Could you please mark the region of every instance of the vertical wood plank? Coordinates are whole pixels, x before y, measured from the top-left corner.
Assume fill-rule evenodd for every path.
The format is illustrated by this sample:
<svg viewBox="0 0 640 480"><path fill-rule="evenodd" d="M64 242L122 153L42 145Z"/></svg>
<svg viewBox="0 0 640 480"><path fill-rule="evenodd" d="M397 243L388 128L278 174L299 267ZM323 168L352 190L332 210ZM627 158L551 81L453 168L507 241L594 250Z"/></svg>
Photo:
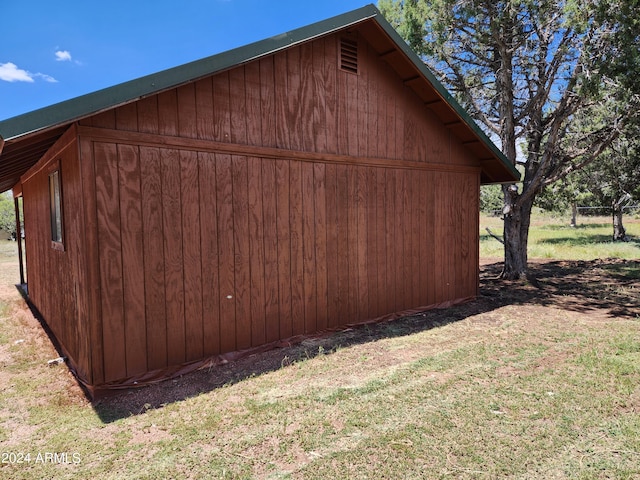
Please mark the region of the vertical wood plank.
<svg viewBox="0 0 640 480"><path fill-rule="evenodd" d="M167 323L167 355L169 365L175 365L185 362L186 358L184 304L184 263L182 239L181 175L179 150L162 149L161 154L162 176L162 193L165 271L165 304Z"/></svg>
<svg viewBox="0 0 640 480"><path fill-rule="evenodd" d="M249 225L248 204L248 177L247 158L243 156L232 156L233 205L234 225L234 240L235 260L234 267L236 307L236 327L237 349L244 349L251 346L252 333L251 328L250 267Z"/></svg>
<svg viewBox="0 0 640 480"><path fill-rule="evenodd" d="M204 354L204 342L203 307L202 303L203 293L201 238L201 223L207 220L202 218L200 207L199 169L198 156L197 152L180 151L181 182L182 232L184 275L184 304L186 360L190 361L202 358Z"/></svg>
<svg viewBox="0 0 640 480"><path fill-rule="evenodd" d="M220 349L222 353L237 350L236 337L236 320L235 265L234 228L233 180L231 156L223 154L216 154L216 196L218 208L218 239L220 311Z"/></svg>
<svg viewBox="0 0 640 480"><path fill-rule="evenodd" d="M401 210L401 222L400 226L403 232L403 237L402 272L402 300L403 304L401 309L411 308L412 281L414 265L412 265L412 207L410 191L411 186L409 170L399 170L399 179L401 179L400 191L402 205Z"/></svg>
<svg viewBox="0 0 640 480"><path fill-rule="evenodd" d="M315 244L316 266L315 270L316 278L316 300L317 306L316 315L316 330L323 330L327 328L328 321L327 314L328 307L327 286L328 277L327 268L327 226L326 203L326 164L318 163L313 164L314 174L314 187L313 187L315 211Z"/></svg>
<svg viewBox="0 0 640 480"><path fill-rule="evenodd" d="M247 123L250 121L256 121L259 119L251 119L247 118L245 84L245 68L243 66L232 69L228 72L229 78L229 94L231 129L231 143L243 145L247 143Z"/></svg>
<svg viewBox="0 0 640 480"><path fill-rule="evenodd" d="M394 123L395 127L394 131L395 147L396 158L401 159L407 158L404 148L405 145L404 140L405 135L404 131L405 127L405 105L404 96L408 90L408 87L403 86L400 94L395 98L394 107Z"/></svg>
<svg viewBox="0 0 640 480"><path fill-rule="evenodd" d="M120 130L137 131L138 129L138 120L137 103L130 103L115 109L116 123L116 128Z"/></svg>
<svg viewBox="0 0 640 480"><path fill-rule="evenodd" d="M336 139L338 155L350 155L349 143L350 139L349 133L349 124L351 120L349 113L348 96L352 94L349 90L349 81L348 83L349 74L338 70L336 83L337 87L337 99L336 118L337 132Z"/></svg>
<svg viewBox="0 0 640 480"><path fill-rule="evenodd" d="M378 140L371 133L371 107L369 99L370 93L369 70L370 68L366 42L360 40L358 43L358 75L349 75L355 79L357 92L357 102L354 106L354 123L357 123L357 131L354 130L356 145L356 152L351 152L361 156L366 157L369 150L373 148L370 144L373 140L374 144Z"/></svg>
<svg viewBox="0 0 640 480"><path fill-rule="evenodd" d="M475 294L474 284L469 266L475 259L473 252L473 238L478 236L477 232L474 228L476 223L474 218L475 216L471 211L475 203L475 189L472 180L468 174L459 174L460 180L460 187L468 199L464 208L460 210L461 224L461 233L456 257L457 257L460 263L460 277L456 279L457 283L456 295L460 298L464 298Z"/></svg>
<svg viewBox="0 0 640 480"><path fill-rule="evenodd" d="M348 224L347 231L347 243L348 247L346 251L348 259L348 275L349 281L347 301L347 313L349 322L355 322L359 319L358 305L360 284L359 279L358 263L360 247L358 243L358 207L357 184L357 174L356 167L352 165L346 166L347 190L347 207L346 216Z"/></svg>
<svg viewBox="0 0 640 480"><path fill-rule="evenodd" d="M265 223L263 205L263 195L265 191L262 179L262 158L248 157L248 199L249 221L248 230L250 269L250 291L251 345L256 346L266 343L265 306L266 302L265 281Z"/></svg>
<svg viewBox="0 0 640 480"><path fill-rule="evenodd" d="M323 70L324 96L324 100L326 139L326 151L330 153L338 153L337 107L337 52L336 35L330 35L324 39L325 46L324 51L325 60Z"/></svg>
<svg viewBox="0 0 640 480"><path fill-rule="evenodd" d="M101 297L99 268L96 181L93 142L87 139L80 138L80 162L83 201L84 229L84 238L86 242L85 258L87 299L87 322L89 323L91 370L89 379L95 384L104 383L103 328L103 322L101 312ZM31 218L28 206L32 197L23 192L25 227L27 228ZM36 255L29 259L31 271L37 271L39 255ZM28 279L30 290L33 284L37 285L38 276L31 275ZM27 252L35 251L33 246L29 250L30 237L26 236ZM37 227L30 230L37 232ZM37 209L34 213L37 218Z"/></svg>
<svg viewBox="0 0 640 480"><path fill-rule="evenodd" d="M312 129L310 133L313 137L313 141L314 151L323 153L327 151L327 139L326 90L325 61L326 57L324 40L317 40L311 44L312 52L312 64L311 68L313 77L313 82L311 94L313 103L312 122Z"/></svg>
<svg viewBox="0 0 640 480"><path fill-rule="evenodd" d="M138 128L139 132L157 134L159 130L158 101L158 96L154 95L140 100L137 102L138 116Z"/></svg>
<svg viewBox="0 0 640 480"><path fill-rule="evenodd" d="M446 242L447 252L447 266L448 280L447 299L455 298L455 294L456 286L455 284L456 276L460 273L457 271L456 250L459 244L459 240L456 236L456 221L460 216L459 209L455 208L454 203L458 196L454 198L453 193L456 187L455 174L446 174L447 182L447 186L445 196L447 204L447 208L448 238L450 241Z"/></svg>
<svg viewBox="0 0 640 480"><path fill-rule="evenodd" d="M96 143L95 148L97 213L100 271L101 305L103 324L103 337L105 352L105 381L112 381L126 377L125 321L124 316L122 254L118 175L118 153L115 144Z"/></svg>
<svg viewBox="0 0 640 480"><path fill-rule="evenodd" d="M469 266L473 280L473 291L476 296L480 295L479 286L479 234L478 234L480 225L479 224L480 200L480 175L476 174L474 177L472 182L474 194L474 201L470 213L473 217L473 225L469 227L473 229L471 234L473 259L469 262Z"/></svg>
<svg viewBox="0 0 640 480"><path fill-rule="evenodd" d="M193 83L189 83L182 86L178 87L176 91L177 97L178 133L180 137L189 138L197 138L198 133L197 122L196 99L195 85Z"/></svg>
<svg viewBox="0 0 640 480"><path fill-rule="evenodd" d="M262 145L268 147L275 147L277 143L276 138L276 123L275 86L274 57L270 56L259 60L260 68L260 79L261 137Z"/></svg>
<svg viewBox="0 0 640 480"><path fill-rule="evenodd" d="M379 260L378 253L377 204L377 168L369 167L365 171L367 185L366 200L367 207L365 212L366 216L366 233L368 254L366 258L366 272L368 283L368 318L375 318L381 315L378 308L378 299L383 293L379 287L380 278L381 276L378 272L378 264Z"/></svg>
<svg viewBox="0 0 640 480"><path fill-rule="evenodd" d="M244 68L245 76L246 130L246 141L249 145L262 146L262 124L261 101L261 89L260 62L255 61L246 64Z"/></svg>
<svg viewBox="0 0 640 480"><path fill-rule="evenodd" d="M350 256L349 251L353 249L349 242L349 232L351 225L349 217L349 204L350 200L348 188L348 167L345 165L336 165L336 202L338 270L337 295L337 310L340 316L337 320L338 324L352 323L354 320L351 315L349 299L350 293L350 289L355 287L350 274L349 265Z"/></svg>
<svg viewBox="0 0 640 480"><path fill-rule="evenodd" d="M113 129L116 126L115 109L112 109L95 115L84 121L94 127L107 128Z"/></svg>
<svg viewBox="0 0 640 480"><path fill-rule="evenodd" d="M291 248L291 268L290 272L291 290L291 305L292 331L293 335L303 334L305 330L304 323L304 299L305 295L304 288L303 240L302 181L301 162L290 161L289 164L290 182L290 199L289 203Z"/></svg>
<svg viewBox="0 0 640 480"><path fill-rule="evenodd" d="M299 104L298 102L296 117L290 120L300 128L299 136L300 134L299 143L303 151L317 151L317 131L321 129L314 116L319 93L315 91L315 80L313 58L313 45L310 43L304 43L297 48L299 51L299 67L300 83Z"/></svg>
<svg viewBox="0 0 640 480"><path fill-rule="evenodd" d="M301 194L302 208L301 212L302 218L302 242L303 258L302 262L303 278L304 328L304 333L311 333L316 331L317 312L316 291L317 278L316 261L316 248L315 241L316 235L315 226L316 228L314 193L314 172L312 163L301 162L301 174L302 190Z"/></svg>
<svg viewBox="0 0 640 480"><path fill-rule="evenodd" d="M401 170L400 173L403 183L403 187L401 192L402 198L402 218L401 222L404 233L403 271L403 305L402 309L410 308L412 305L412 282L414 266L412 264L413 251L412 250L413 244L412 239L413 235L412 228L412 214L411 183L411 176L408 174L409 170Z"/></svg>
<svg viewBox="0 0 640 480"><path fill-rule="evenodd" d="M303 145L302 118L301 111L304 100L302 97L301 72L300 50L299 46L286 50L287 64L287 96L286 94L287 109L286 124L289 131L289 147L294 150L303 150Z"/></svg>
<svg viewBox="0 0 640 480"><path fill-rule="evenodd" d="M231 142L231 123L229 73L223 72L216 75L212 78L213 88L214 118L214 140L221 142Z"/></svg>
<svg viewBox="0 0 640 480"><path fill-rule="evenodd" d="M84 216L81 168L79 158L79 148L77 140L67 148L65 155L65 172L67 180L66 185L65 221L68 234L66 241L69 246L68 260L70 272L69 277L72 282L72 287L68 288L67 298L69 311L74 324L75 350L76 360L79 376L89 382L91 378L91 326L89 320L89 293L86 267L88 262L86 252L87 234L84 221Z"/></svg>
<svg viewBox="0 0 640 480"><path fill-rule="evenodd" d="M357 302L358 320L364 321L370 318L369 315L369 287L367 261L369 246L367 242L367 210L368 206L367 202L368 196L367 173L367 168L363 167L355 167L354 172L354 176L356 192L357 245L357 277L358 291Z"/></svg>
<svg viewBox="0 0 640 480"><path fill-rule="evenodd" d="M383 168L375 169L376 177L376 224L377 239L376 250L376 260L379 295L377 297L377 315L383 315L389 313L388 299L391 291L390 273L390 269L388 265L389 256L388 251L389 247L387 243L388 221L388 214L389 207L386 175L387 169Z"/></svg>
<svg viewBox="0 0 640 480"><path fill-rule="evenodd" d="M143 242L140 169L138 148L128 145L118 145L119 169L120 215L120 224L124 227L121 232L122 248L123 275L125 330L127 370L128 377L147 371L147 347L144 296L141 291L144 287L144 255Z"/></svg>
<svg viewBox="0 0 640 480"><path fill-rule="evenodd" d="M391 158L388 135L390 124L387 123L389 116L388 111L389 93L386 89L386 83L385 79L388 74L387 69L378 67L379 74L375 78L375 93L377 105L376 131L375 133L377 140L377 155L381 158Z"/></svg>
<svg viewBox="0 0 640 480"><path fill-rule="evenodd" d="M387 243L390 254L388 263L393 284L390 290L392 294L390 299L391 303L389 306L390 311L396 312L402 310L402 299L401 301L403 279L402 268L403 242L403 236L401 220L402 211L401 198L401 186L397 169L389 169L387 173L388 186L387 195L389 202L389 213L387 233Z"/></svg>
<svg viewBox="0 0 640 480"><path fill-rule="evenodd" d="M162 205L162 167L159 148L140 147L140 159L143 235L144 289L147 342L146 348L148 368L152 370L167 366L167 321L165 303L164 231Z"/></svg>
<svg viewBox="0 0 640 480"><path fill-rule="evenodd" d="M338 324L339 314L339 284L338 263L340 256L344 255L339 251L338 236L337 191L337 177L335 164L327 164L325 168L326 210L326 242L327 286L327 327L333 327Z"/></svg>
<svg viewBox="0 0 640 480"><path fill-rule="evenodd" d="M275 167L276 171L277 203L277 215L276 219L277 227L278 286L280 322L280 338L287 338L293 335L292 312L292 286L291 263L291 244L290 199L290 161L276 161Z"/></svg>
<svg viewBox="0 0 640 480"><path fill-rule="evenodd" d="M418 228L415 232L418 236L418 240L419 244L418 248L419 262L419 304L422 306L430 305L430 299L428 293L428 272L431 267L429 263L427 253L428 238L427 223L428 225L427 210L428 196L427 192L430 188L428 181L428 172L422 171L417 174L417 188L416 193L418 196L418 209L417 218Z"/></svg>
<svg viewBox="0 0 640 480"><path fill-rule="evenodd" d="M347 113L346 111L347 122L346 127L347 131L348 149L346 154L353 156L357 156L361 153L359 149L360 145L359 142L361 130L361 126L358 124L360 112L359 112L361 100L361 93L358 88L358 76L349 73L341 72L346 78L346 101Z"/></svg>
<svg viewBox="0 0 640 480"><path fill-rule="evenodd" d="M221 300L219 282L218 227L218 216L216 165L215 153L198 152L199 168L200 212L201 234L202 291L203 329L203 356L210 356L220 353L220 304Z"/></svg>
<svg viewBox="0 0 640 480"><path fill-rule="evenodd" d="M278 253L277 202L276 160L270 159L262 159L262 185L263 203L264 267L265 313L265 333L267 342L272 342L280 338L279 286L278 271Z"/></svg>
<svg viewBox="0 0 640 480"><path fill-rule="evenodd" d="M409 198L411 205L411 235L411 270L412 274L411 295L411 303L414 307L423 305L422 300L420 284L420 272L421 268L420 245L422 238L419 236L420 228L421 207L420 202L420 193L422 189L419 183L421 172L412 172L408 170L406 171L410 186Z"/></svg>
<svg viewBox="0 0 640 480"><path fill-rule="evenodd" d="M384 76L384 84L383 88L385 93L386 116L383 120L383 125L386 132L386 143L387 153L386 158L395 159L400 158L396 148L397 141L396 140L396 120L396 97L395 92L392 88L392 84L397 89L394 84L395 78L392 73Z"/></svg>
<svg viewBox="0 0 640 480"><path fill-rule="evenodd" d="M291 149L290 131L288 119L289 118L288 111L289 82L287 65L288 61L287 52L279 52L274 57L275 109L276 114L275 116L276 148Z"/></svg>
<svg viewBox="0 0 640 480"><path fill-rule="evenodd" d="M164 135L176 136L178 132L178 110L176 89L174 89L158 94L158 105L159 127L159 134Z"/></svg>
<svg viewBox="0 0 640 480"><path fill-rule="evenodd" d="M435 175L431 172L427 172L425 175L427 179L426 199L425 203L426 209L426 234L425 238L426 242L426 263L429 267L425 272L427 276L426 280L427 284L428 304L436 303L435 284L435 232L435 211L436 207L435 202Z"/></svg>
<svg viewBox="0 0 640 480"><path fill-rule="evenodd" d="M196 82L195 87L196 108L197 138L205 140L215 140L213 90L212 78L206 78Z"/></svg>
<svg viewBox="0 0 640 480"><path fill-rule="evenodd" d="M443 213L443 209L447 206L444 197L445 192L443 186L445 179L443 173L437 172L434 174L435 179L434 184L435 188L434 195L435 199L434 204L435 209L433 230L434 234L434 249L435 253L434 270L435 302L440 304L444 299L444 293L447 280L445 276L444 265L445 257L446 253L444 241L446 238L446 233L447 227L445 223L447 220Z"/></svg>

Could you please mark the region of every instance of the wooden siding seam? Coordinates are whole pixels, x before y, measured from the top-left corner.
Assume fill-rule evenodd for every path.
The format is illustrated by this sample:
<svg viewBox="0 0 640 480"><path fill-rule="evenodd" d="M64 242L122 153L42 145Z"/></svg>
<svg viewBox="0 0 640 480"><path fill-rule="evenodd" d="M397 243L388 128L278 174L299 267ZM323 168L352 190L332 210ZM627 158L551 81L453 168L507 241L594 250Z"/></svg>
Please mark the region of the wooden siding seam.
<svg viewBox="0 0 640 480"><path fill-rule="evenodd" d="M309 152L268 147L235 144L196 139L135 132L127 132L95 127L80 127L79 135L88 137L94 141L105 141L120 144L127 144L158 148L189 150L200 152L220 153L230 155L249 156L280 160L293 160L305 162L314 162L397 169L420 170L447 173L481 173L481 167L452 164L432 163L416 161L406 161L381 158L361 157L350 155Z"/></svg>

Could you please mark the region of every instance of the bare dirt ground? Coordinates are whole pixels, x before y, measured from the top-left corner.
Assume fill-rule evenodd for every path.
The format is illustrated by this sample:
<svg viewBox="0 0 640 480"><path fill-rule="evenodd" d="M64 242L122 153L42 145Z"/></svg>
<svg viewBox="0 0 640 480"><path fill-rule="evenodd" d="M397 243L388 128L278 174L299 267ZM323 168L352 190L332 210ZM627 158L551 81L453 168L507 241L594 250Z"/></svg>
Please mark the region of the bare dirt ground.
<svg viewBox="0 0 640 480"><path fill-rule="evenodd" d="M135 390L125 391L94 401L92 405L105 423L211 391L228 384L233 384L249 377L281 369L292 363L341 348L363 345L380 339L410 335L471 317L490 326L495 319L492 312L507 305L511 305L511 311L535 321L536 313L546 307L580 314L583 319L640 318L640 261L613 259L586 261L535 261L530 264L531 279L527 281L506 281L498 279L502 264L486 258L482 263L480 275L480 295L476 300L446 309L431 310L391 321L367 325L308 339L291 346L279 348ZM15 289L0 286L0 298L8 304L19 339L35 344L42 358L54 358L57 354L43 330ZM49 380L59 384L51 387L68 392L67 402L86 404L90 403L69 373L53 375ZM12 266L5 263L0 274L0 285L11 285ZM0 365L10 361L10 356L3 354L5 348L0 345ZM0 378L0 385L10 382L9 378ZM5 377L11 374L4 372L0 377Z"/></svg>

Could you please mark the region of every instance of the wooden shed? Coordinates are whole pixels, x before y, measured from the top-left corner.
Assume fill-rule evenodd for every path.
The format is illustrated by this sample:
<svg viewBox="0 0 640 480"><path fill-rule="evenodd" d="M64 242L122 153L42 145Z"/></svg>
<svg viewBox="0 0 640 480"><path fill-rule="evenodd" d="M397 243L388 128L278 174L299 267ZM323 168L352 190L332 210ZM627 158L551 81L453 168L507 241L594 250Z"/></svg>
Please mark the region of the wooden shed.
<svg viewBox="0 0 640 480"><path fill-rule="evenodd" d="M288 33L0 122L0 190L11 189L24 208L28 296L52 332L79 380L90 389L126 387L167 377L232 352L244 351L294 337L384 317L396 313L472 298L478 294L479 192L480 184L517 181L517 171L447 92L372 5Z"/></svg>

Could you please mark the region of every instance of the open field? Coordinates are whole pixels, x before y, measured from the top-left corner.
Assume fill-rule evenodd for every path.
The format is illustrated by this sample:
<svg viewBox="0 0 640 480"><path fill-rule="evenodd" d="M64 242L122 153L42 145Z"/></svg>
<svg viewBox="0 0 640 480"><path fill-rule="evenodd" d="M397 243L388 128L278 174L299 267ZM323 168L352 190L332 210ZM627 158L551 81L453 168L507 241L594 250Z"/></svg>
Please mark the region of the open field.
<svg viewBox="0 0 640 480"><path fill-rule="evenodd" d="M623 222L630 240L626 242L612 242L613 231L611 217L578 217L577 227L573 228L569 225L570 217L553 217L533 214L532 219L532 228L530 229L528 255L530 259L555 259L588 260L595 258L613 258L636 259L640 258L640 218L632 216L625 216ZM480 255L484 258L503 258L503 246L488 234L485 228L489 227L492 233L502 237L503 222L501 218L481 215L480 224Z"/></svg>
<svg viewBox="0 0 640 480"><path fill-rule="evenodd" d="M12 284L17 280L17 259L11 243L0 243L0 478L22 479L309 478L469 479L484 478L563 479L640 478L640 278L639 227L626 224L634 238L626 260L612 258L611 250L591 246L579 237L596 238L590 228L534 226L531 239L566 256L591 247L590 258L544 261L547 249L533 255L532 269L539 285L496 280L501 265L486 260L481 270L481 296L477 300L445 310L433 310L407 318L317 338L94 403L89 403L63 364L49 368L47 361L58 356ZM481 240L483 255L501 256L489 253L490 238Z"/></svg>

